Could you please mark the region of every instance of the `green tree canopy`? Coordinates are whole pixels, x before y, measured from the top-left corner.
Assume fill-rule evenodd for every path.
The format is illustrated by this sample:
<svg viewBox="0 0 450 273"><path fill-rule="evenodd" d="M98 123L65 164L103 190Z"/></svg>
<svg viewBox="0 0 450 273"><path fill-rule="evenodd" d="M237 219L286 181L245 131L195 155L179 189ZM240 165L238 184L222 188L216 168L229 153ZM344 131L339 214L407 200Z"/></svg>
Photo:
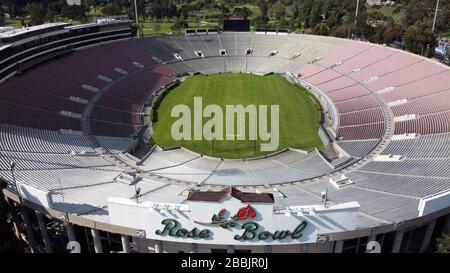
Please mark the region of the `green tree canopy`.
<svg viewBox="0 0 450 273"><path fill-rule="evenodd" d="M406 49L411 52L418 54L426 55L431 56L434 48L436 44L436 37L431 31L431 23L426 21L420 21L414 25L407 28L404 38L405 42Z"/></svg>
<svg viewBox="0 0 450 273"><path fill-rule="evenodd" d="M321 35L328 35L329 33L329 29L326 23L319 23L312 28L311 32L312 34Z"/></svg>
<svg viewBox="0 0 450 273"><path fill-rule="evenodd" d="M107 16L119 15L122 13L122 9L120 5L119 6L116 2L112 2L105 5L101 10L102 13Z"/></svg>
<svg viewBox="0 0 450 273"><path fill-rule="evenodd" d="M3 26L5 22L4 15L4 9L2 5L0 5L0 26Z"/></svg>
<svg viewBox="0 0 450 273"><path fill-rule="evenodd" d="M36 25L43 24L47 12L45 7L44 6L44 5L36 3L30 3L26 5L25 9L27 13L28 13L30 17L30 22L29 20L30 25Z"/></svg>
<svg viewBox="0 0 450 273"><path fill-rule="evenodd" d="M437 239L437 248L436 252L441 253L450 253L450 233L443 233L441 237Z"/></svg>

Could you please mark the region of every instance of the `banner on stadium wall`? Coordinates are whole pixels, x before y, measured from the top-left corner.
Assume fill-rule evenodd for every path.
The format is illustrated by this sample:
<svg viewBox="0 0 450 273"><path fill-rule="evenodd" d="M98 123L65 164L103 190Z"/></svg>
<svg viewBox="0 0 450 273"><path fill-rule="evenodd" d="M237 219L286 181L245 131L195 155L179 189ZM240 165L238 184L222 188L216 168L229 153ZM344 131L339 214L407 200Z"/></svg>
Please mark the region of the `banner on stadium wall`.
<svg viewBox="0 0 450 273"><path fill-rule="evenodd" d="M325 207L321 205L313 205L314 214L281 213L274 210L274 205L261 203L246 204L234 198L230 198L222 202L207 202L189 201L182 204L176 209L174 204L168 204L162 209L157 209L155 203L149 202L138 203L134 200L113 197L108 200L110 224L141 230L141 236L150 239L185 243L216 244L251 245L315 243L328 236L324 234L343 231L354 230L359 212L359 203L353 202Z"/></svg>

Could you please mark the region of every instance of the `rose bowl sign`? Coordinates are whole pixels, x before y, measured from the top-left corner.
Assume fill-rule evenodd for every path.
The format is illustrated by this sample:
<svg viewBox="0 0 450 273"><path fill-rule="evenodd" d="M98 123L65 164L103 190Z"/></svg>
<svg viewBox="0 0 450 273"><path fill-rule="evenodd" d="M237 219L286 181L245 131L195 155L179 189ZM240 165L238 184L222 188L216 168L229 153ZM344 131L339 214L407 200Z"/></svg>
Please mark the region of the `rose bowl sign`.
<svg viewBox="0 0 450 273"><path fill-rule="evenodd" d="M147 239L159 240L186 243L234 245L266 245L312 243L316 242L318 234L325 234L356 229L355 226L359 212L359 204L355 202L326 207L322 205L314 205L316 212L312 215L306 214L302 215L282 213L276 210L273 203L254 203L248 204L234 198L229 198L219 202L195 201L189 200L183 203L183 209L155 209L154 203L148 202L137 203L133 200L113 197L108 199L108 210L111 224L145 231Z"/></svg>
<svg viewBox="0 0 450 273"><path fill-rule="evenodd" d="M293 231L287 230L277 230L272 232L262 229L259 224L253 221L257 215L256 209L248 205L239 209L235 215L227 217L228 211L225 209L221 209L218 213L213 215L210 222L204 222L194 221L194 223L201 225L213 227L220 227L231 231L234 227L242 230L242 234L233 236L234 240L246 241L261 240L283 240L289 237L292 239L297 239L302 236L302 232L307 226L307 221L302 221ZM196 227L191 230L190 231L182 227L178 221L174 219L164 219L161 223L165 227L161 230L156 230L154 234L162 236L171 236L177 238L209 239L212 233L210 229L205 229L201 230ZM248 221L242 224L241 223L242 221Z"/></svg>

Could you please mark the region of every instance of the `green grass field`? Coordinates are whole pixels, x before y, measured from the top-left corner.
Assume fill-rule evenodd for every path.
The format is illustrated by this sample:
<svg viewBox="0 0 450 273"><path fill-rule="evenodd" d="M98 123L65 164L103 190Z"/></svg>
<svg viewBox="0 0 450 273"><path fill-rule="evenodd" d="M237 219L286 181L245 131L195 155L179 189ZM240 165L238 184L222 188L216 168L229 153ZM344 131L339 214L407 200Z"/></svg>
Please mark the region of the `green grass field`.
<svg viewBox="0 0 450 273"><path fill-rule="evenodd" d="M369 12L379 11L380 12L384 15L388 17L392 17L395 21L397 23L401 23L402 20L406 15L405 11L403 9L396 13L393 11L397 8L390 6L383 6L379 8L369 8Z"/></svg>
<svg viewBox="0 0 450 273"><path fill-rule="evenodd" d="M164 35L169 33L174 34L184 34L185 32L186 28L179 29L177 30L173 30L172 27L174 24L174 22L162 22L158 23L154 22L144 22L146 23L141 23L141 27L143 31L143 36ZM186 29L206 28L217 28L219 27L217 23L202 21L198 22L189 22L189 28ZM159 23L159 31L155 30L155 25Z"/></svg>
<svg viewBox="0 0 450 273"><path fill-rule="evenodd" d="M180 104L188 105L193 113L194 97L202 97L203 103L203 108L210 104L216 104L220 106L225 114L225 105L270 105L279 104L279 145L277 151L289 147L303 149L308 149L313 147L322 148L323 145L317 133L320 125L321 111L319 104L312 95L300 86L292 84L282 77L278 76L259 76L247 74L236 74L228 73L208 76L199 75L187 78L183 83L172 90L163 98L157 110L159 119L153 125L153 136L149 144L155 143L164 148L169 148L177 146L182 146L199 153L222 158L248 158L266 155L274 152L260 152L260 140L232 141L221 140L209 141L203 140L175 141L171 135L172 124L178 119L170 117L173 106ZM203 118L203 124L210 119ZM248 125L248 116L245 124Z"/></svg>

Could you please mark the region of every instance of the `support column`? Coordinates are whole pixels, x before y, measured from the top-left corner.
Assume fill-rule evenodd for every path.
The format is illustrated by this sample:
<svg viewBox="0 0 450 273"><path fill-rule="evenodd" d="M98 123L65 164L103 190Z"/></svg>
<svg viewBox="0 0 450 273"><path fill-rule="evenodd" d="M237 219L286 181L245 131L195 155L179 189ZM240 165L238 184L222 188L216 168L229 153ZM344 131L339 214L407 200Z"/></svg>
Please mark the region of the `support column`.
<svg viewBox="0 0 450 273"><path fill-rule="evenodd" d="M444 232L446 232L450 231L450 215L449 213L446 217L446 218L444 226Z"/></svg>
<svg viewBox="0 0 450 273"><path fill-rule="evenodd" d="M425 233L424 238L421 245L420 250L421 253L425 251L429 245L429 243L433 234L434 229L436 222L434 219L433 221L428 224Z"/></svg>
<svg viewBox="0 0 450 273"><path fill-rule="evenodd" d="M36 215L37 217L38 223L40 230L41 236L43 240L45 248L47 253L51 253L53 252L52 249L50 238L47 231L45 223L45 219L42 213L36 211Z"/></svg>
<svg viewBox="0 0 450 273"><path fill-rule="evenodd" d="M141 251L142 245L141 247L142 243L140 242L140 238L136 237L133 237L133 243L134 247L137 252L142 253L142 249Z"/></svg>
<svg viewBox="0 0 450 273"><path fill-rule="evenodd" d="M100 233L99 231L95 229L91 229L91 232L93 239L95 253L103 253L103 250L100 237Z"/></svg>
<svg viewBox="0 0 450 273"><path fill-rule="evenodd" d="M25 228L27 236L27 239L32 252L34 253L36 251L37 247L36 239L34 235L33 227L26 208L22 206L21 208L21 212L23 221Z"/></svg>
<svg viewBox="0 0 450 273"><path fill-rule="evenodd" d="M227 253L235 253L235 247L233 245L229 245L227 248Z"/></svg>
<svg viewBox="0 0 450 273"><path fill-rule="evenodd" d="M123 235L121 235L121 241L122 245L123 253L130 253L131 251L130 247L130 243L129 236Z"/></svg>
<svg viewBox="0 0 450 273"><path fill-rule="evenodd" d="M19 231L20 224L18 216L16 212L16 207L14 204L14 202L10 201L7 200L8 205L11 216L14 229L15 235L18 239L21 239L20 230Z"/></svg>
<svg viewBox="0 0 450 273"><path fill-rule="evenodd" d="M155 253L162 253L163 251L162 242L158 240L156 242L155 240L155 245L154 250L155 248Z"/></svg>
<svg viewBox="0 0 450 273"><path fill-rule="evenodd" d="M17 220L17 216L12 216L12 221L15 237L16 235L16 238L20 239L20 233Z"/></svg>
<svg viewBox="0 0 450 273"><path fill-rule="evenodd" d="M148 240L144 239L146 238L133 237L133 243L135 248L137 252L142 253L148 253L151 251L150 248Z"/></svg>
<svg viewBox="0 0 450 273"><path fill-rule="evenodd" d="M85 227L83 228L84 232L84 236L86 241L87 249L87 250L89 254L92 253L90 242L88 233L87 229L89 229Z"/></svg>
<svg viewBox="0 0 450 273"><path fill-rule="evenodd" d="M198 244L194 243L192 243L191 246L191 253L198 253Z"/></svg>
<svg viewBox="0 0 450 273"><path fill-rule="evenodd" d="M399 253L399 252L401 248L404 232L402 230L398 230L395 235L394 241L391 253Z"/></svg>
<svg viewBox="0 0 450 273"><path fill-rule="evenodd" d="M342 240L338 241L335 241L334 246L334 253L342 253L343 251L344 241Z"/></svg>
<svg viewBox="0 0 450 273"><path fill-rule="evenodd" d="M106 231L107 237L108 248L111 248L111 241L110 234L111 233L107 232Z"/></svg>
<svg viewBox="0 0 450 273"><path fill-rule="evenodd" d="M376 241L376 235L374 234L370 235L368 238L368 242L372 241Z"/></svg>
<svg viewBox="0 0 450 273"><path fill-rule="evenodd" d="M70 223L66 223L66 230L69 242L74 241L76 241L75 231L73 225Z"/></svg>

